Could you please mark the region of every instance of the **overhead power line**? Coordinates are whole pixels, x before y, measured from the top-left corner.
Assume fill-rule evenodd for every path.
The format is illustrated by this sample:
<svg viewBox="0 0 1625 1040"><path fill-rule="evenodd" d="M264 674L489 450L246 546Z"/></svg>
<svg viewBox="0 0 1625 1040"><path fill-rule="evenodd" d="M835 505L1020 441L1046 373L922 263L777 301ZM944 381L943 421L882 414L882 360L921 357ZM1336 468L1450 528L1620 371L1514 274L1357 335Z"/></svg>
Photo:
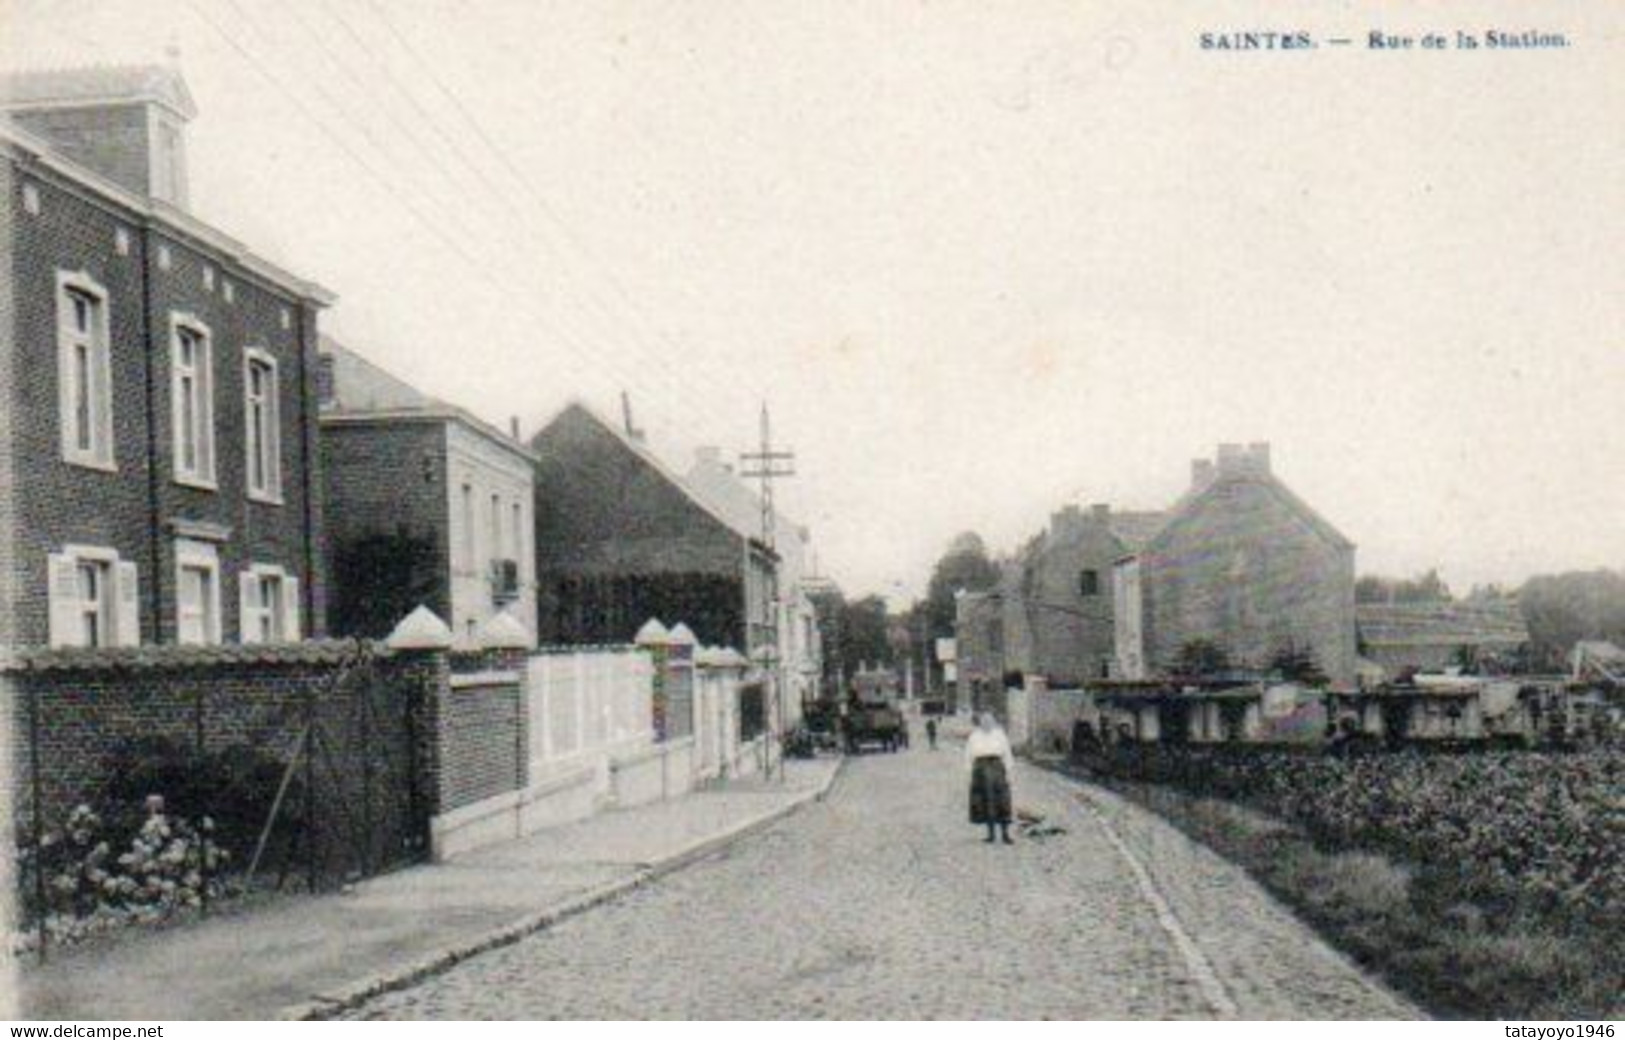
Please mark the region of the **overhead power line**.
<svg viewBox="0 0 1625 1040"><path fill-rule="evenodd" d="M448 102L496 161L585 260L600 270L605 282L620 299L630 316L645 322L677 357L684 357L687 352L647 315L611 268L602 261L549 201L534 188L532 177L520 170L459 96L444 81L433 66L401 30L378 0L366 0L380 22L422 72L424 76ZM705 387L707 393L728 395L733 392L730 386Z"/></svg>
<svg viewBox="0 0 1625 1040"><path fill-rule="evenodd" d="M449 233L368 159L345 135L334 130L328 121L312 108L284 78L269 67L196 0L187 0L187 4L203 22L268 81L347 158L379 185L405 212L475 273L483 284L507 284L500 267L474 257L454 234ZM559 338L558 344L590 368L610 368L617 377L636 384L631 374L609 358L596 354L559 329L555 320L532 309L529 292L513 291L512 296L504 295L504 301L528 313L541 325L552 329Z"/></svg>

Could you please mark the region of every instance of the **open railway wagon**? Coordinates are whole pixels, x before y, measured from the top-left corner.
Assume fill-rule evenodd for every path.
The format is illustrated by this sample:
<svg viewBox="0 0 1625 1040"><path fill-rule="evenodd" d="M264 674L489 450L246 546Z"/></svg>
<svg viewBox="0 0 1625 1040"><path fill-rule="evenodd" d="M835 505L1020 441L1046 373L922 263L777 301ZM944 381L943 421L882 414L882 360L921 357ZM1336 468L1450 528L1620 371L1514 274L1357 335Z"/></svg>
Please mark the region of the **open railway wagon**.
<svg viewBox="0 0 1625 1040"><path fill-rule="evenodd" d="M1621 737L1622 709L1617 691L1600 684L1553 677L1494 677L1419 674L1404 684L1386 684L1354 694L1332 694L1332 714L1344 730L1383 739L1392 744L1418 744L1497 745L1519 747L1563 747L1617 742Z"/></svg>

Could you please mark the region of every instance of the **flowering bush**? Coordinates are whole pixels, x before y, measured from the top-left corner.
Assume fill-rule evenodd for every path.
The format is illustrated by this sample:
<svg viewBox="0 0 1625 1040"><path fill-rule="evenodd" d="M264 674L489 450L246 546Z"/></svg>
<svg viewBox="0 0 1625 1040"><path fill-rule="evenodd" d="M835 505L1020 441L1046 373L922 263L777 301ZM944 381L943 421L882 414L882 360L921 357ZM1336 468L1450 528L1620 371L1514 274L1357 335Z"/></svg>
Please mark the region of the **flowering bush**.
<svg viewBox="0 0 1625 1040"><path fill-rule="evenodd" d="M227 893L222 876L229 856L213 840L214 821L205 816L194 825L165 811L162 797L149 796L143 822L122 835L86 804L75 808L60 829L46 829L36 850L30 841L19 841L21 897L27 934L24 947L38 941L38 926L43 920L53 942L72 942L92 933L127 924L159 922Z"/></svg>
<svg viewBox="0 0 1625 1040"><path fill-rule="evenodd" d="M1121 778L1166 783L1200 795L1239 802L1302 826L1324 847L1376 851L1418 867L1415 894L1443 908L1466 901L1501 919L1525 915L1552 924L1585 929L1614 928L1625 916L1625 755L1617 748L1567 754L1516 752L1442 754L1413 751L1344 758L1268 750L1134 747L1092 763L1098 771Z"/></svg>

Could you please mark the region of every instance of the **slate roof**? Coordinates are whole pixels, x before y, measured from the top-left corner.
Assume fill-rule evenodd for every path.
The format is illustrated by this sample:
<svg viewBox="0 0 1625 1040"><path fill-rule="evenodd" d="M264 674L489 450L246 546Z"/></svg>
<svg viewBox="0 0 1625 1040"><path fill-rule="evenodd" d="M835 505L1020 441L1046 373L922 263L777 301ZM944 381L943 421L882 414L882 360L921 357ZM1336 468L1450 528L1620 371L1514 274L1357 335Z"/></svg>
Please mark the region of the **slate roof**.
<svg viewBox="0 0 1625 1040"><path fill-rule="evenodd" d="M716 510L729 516L732 527L740 530L761 533L761 498L735 474L718 466L714 468L698 462L689 468L684 480L694 491L708 499ZM805 541L806 529L779 510L775 508L775 535L779 542Z"/></svg>
<svg viewBox="0 0 1625 1040"><path fill-rule="evenodd" d="M424 392L368 360L326 334L319 335L319 354L332 360L332 399L322 401L320 420L332 424L355 424L359 422L410 421L434 420L460 423L506 449L529 459L534 456L528 446L465 409Z"/></svg>
<svg viewBox="0 0 1625 1040"><path fill-rule="evenodd" d="M743 524L737 521L743 518L730 516L679 474L641 440L629 436L621 425L606 419L583 401L576 400L569 403L530 440L531 450L541 455L545 450L541 442L549 430L572 413L578 414L619 442L624 449L642 461L702 510L738 536L755 544L760 544L759 518L755 523Z"/></svg>
<svg viewBox="0 0 1625 1040"><path fill-rule="evenodd" d="M1114 511L1109 516L1109 525L1113 533L1129 552L1136 551L1153 538L1167 522L1170 514L1165 511Z"/></svg>
<svg viewBox="0 0 1625 1040"><path fill-rule="evenodd" d="M1292 511L1325 541L1338 548L1353 549L1354 544L1273 474L1249 471L1241 473L1221 474L1200 488L1186 493L1165 516L1165 521L1140 548L1149 546L1187 517L1195 513L1209 499L1222 490L1246 483L1262 488Z"/></svg>
<svg viewBox="0 0 1625 1040"><path fill-rule="evenodd" d="M50 103L90 102L113 100L151 101L169 108L187 119L195 118L198 109L179 71L164 65L146 64L142 65L101 65L69 68L18 70L0 75L0 104L14 107Z"/></svg>
<svg viewBox="0 0 1625 1040"><path fill-rule="evenodd" d="M1432 646L1436 647L1487 646L1515 647L1530 641L1527 626L1515 599L1488 602L1364 603L1356 604L1356 621L1362 640L1371 648Z"/></svg>

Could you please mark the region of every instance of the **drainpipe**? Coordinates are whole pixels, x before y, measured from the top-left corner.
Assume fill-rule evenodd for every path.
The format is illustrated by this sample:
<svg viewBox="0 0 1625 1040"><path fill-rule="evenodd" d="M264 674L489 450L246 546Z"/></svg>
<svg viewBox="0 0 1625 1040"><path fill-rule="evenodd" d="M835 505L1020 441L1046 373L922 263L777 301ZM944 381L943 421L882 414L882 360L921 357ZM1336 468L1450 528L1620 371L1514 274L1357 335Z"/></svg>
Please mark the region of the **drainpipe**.
<svg viewBox="0 0 1625 1040"><path fill-rule="evenodd" d="M299 384L300 390L300 455L302 464L304 501L302 512L304 547L305 578L302 588L302 610L306 632L314 632L319 624L325 632L326 618L317 618L315 608L315 590L317 573L315 520L316 498L316 461L312 446L319 433L318 418L310 414L311 402L316 393L309 364L309 355L315 348L307 339L306 313L309 306L308 301L296 301Z"/></svg>
<svg viewBox="0 0 1625 1040"><path fill-rule="evenodd" d="M153 643L165 643L162 616L162 543L160 508L161 481L160 470L157 397L157 370L161 347L157 340L153 324L152 286L153 270L152 227L143 222L140 235L141 319L145 349L145 397L147 436L146 456L148 475L148 525L150 570L149 589Z"/></svg>

